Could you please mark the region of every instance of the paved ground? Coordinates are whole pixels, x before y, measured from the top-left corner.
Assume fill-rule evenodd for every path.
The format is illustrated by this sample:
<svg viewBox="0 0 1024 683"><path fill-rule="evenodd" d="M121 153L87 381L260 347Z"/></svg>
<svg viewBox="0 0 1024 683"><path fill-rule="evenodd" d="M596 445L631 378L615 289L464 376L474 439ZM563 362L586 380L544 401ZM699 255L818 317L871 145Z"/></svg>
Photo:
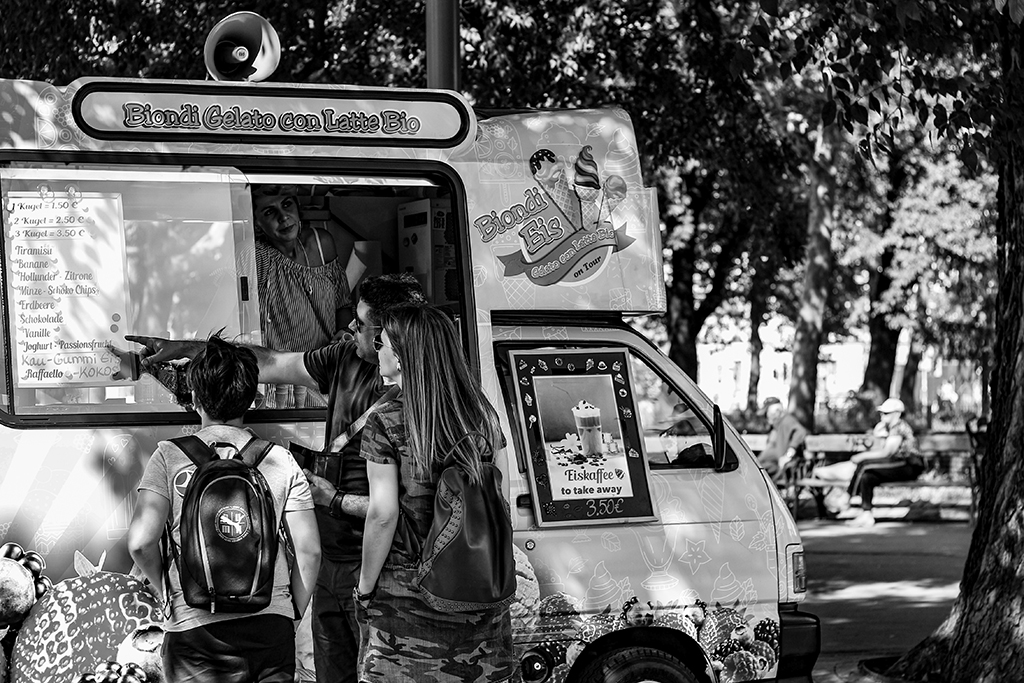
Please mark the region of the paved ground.
<svg viewBox="0 0 1024 683"><path fill-rule="evenodd" d="M882 522L869 529L852 528L840 521L799 521L807 556L808 577L808 598L803 608L818 615L822 624L822 651L814 672L814 683L847 683L885 680L858 671L858 662L866 659L901 654L930 634L947 615L956 596L973 529L967 522Z"/></svg>

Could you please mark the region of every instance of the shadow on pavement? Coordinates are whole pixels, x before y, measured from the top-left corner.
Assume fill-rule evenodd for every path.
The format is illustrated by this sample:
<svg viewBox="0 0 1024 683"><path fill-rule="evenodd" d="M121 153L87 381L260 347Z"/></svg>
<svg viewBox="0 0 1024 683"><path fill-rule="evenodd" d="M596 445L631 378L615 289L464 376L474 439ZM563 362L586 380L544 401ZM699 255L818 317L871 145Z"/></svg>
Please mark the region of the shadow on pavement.
<svg viewBox="0 0 1024 683"><path fill-rule="evenodd" d="M802 608L819 616L822 626L822 649L814 674L814 683L829 683L861 681L887 681L885 677L874 674L884 663L868 661L901 655L931 633L947 616L957 595L972 531L967 523L882 522L868 529L851 527L841 522L816 520L799 522L805 550L808 575L808 596Z"/></svg>

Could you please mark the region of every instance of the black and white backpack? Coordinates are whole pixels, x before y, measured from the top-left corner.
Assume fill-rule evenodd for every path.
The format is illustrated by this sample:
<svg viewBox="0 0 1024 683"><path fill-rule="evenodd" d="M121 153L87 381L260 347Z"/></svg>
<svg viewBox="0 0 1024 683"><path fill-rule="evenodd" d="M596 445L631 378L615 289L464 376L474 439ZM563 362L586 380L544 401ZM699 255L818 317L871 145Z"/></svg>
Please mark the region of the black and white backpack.
<svg viewBox="0 0 1024 683"><path fill-rule="evenodd" d="M177 566L186 605L212 612L250 613L259 611L271 604L278 544L279 523L276 518L274 498L265 478L257 468L273 447L271 443L254 437L230 458L220 458L215 450L198 437L192 435L169 440L197 466L184 493L180 523L180 551L173 541L169 521L165 537Z"/></svg>

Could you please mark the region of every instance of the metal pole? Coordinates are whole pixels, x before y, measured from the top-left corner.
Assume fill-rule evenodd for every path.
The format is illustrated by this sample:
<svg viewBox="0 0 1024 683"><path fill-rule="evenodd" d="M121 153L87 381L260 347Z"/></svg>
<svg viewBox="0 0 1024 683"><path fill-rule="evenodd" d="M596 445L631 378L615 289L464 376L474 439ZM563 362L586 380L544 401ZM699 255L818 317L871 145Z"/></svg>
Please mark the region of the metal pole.
<svg viewBox="0 0 1024 683"><path fill-rule="evenodd" d="M459 90L459 0L426 0L426 41L427 63L427 88Z"/></svg>

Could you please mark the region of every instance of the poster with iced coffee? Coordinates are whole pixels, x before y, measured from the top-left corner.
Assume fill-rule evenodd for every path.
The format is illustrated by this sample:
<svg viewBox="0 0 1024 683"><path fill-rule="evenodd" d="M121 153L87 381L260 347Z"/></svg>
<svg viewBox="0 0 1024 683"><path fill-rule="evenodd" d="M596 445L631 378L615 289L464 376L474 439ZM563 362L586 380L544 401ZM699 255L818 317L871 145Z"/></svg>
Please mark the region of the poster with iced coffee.
<svg viewBox="0 0 1024 683"><path fill-rule="evenodd" d="M534 489L537 518L543 524L549 524L653 519L646 460L643 455L627 352L615 349L512 351L511 357L525 441L529 448L529 469Z"/></svg>

